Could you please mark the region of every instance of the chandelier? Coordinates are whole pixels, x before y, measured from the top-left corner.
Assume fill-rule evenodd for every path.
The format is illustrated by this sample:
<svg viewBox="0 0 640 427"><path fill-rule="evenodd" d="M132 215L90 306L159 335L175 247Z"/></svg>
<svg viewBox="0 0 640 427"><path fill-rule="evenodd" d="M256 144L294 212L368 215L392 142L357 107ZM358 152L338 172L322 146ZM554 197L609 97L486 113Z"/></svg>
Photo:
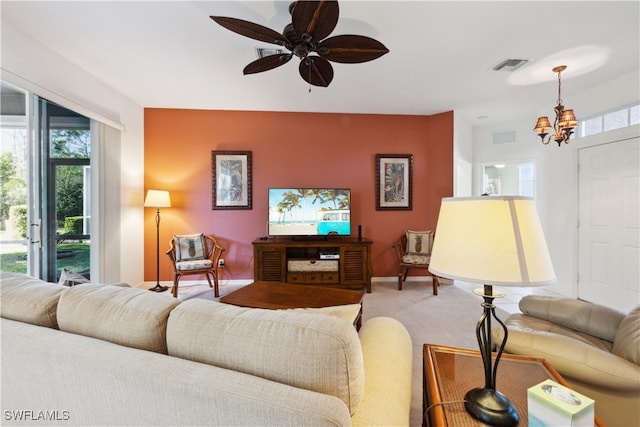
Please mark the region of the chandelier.
<svg viewBox="0 0 640 427"><path fill-rule="evenodd" d="M535 126L534 130L541 138L544 145L548 144L552 138L557 142L559 147L563 142L568 144L571 136L573 133L573 129L577 127L577 121L572 109L567 109L562 105L561 92L561 72L565 70L568 66L563 65L552 68L552 71L558 74L558 95L557 104L554 108L555 114L554 126L552 127L547 116L539 117ZM553 134L549 134L549 130L553 130Z"/></svg>

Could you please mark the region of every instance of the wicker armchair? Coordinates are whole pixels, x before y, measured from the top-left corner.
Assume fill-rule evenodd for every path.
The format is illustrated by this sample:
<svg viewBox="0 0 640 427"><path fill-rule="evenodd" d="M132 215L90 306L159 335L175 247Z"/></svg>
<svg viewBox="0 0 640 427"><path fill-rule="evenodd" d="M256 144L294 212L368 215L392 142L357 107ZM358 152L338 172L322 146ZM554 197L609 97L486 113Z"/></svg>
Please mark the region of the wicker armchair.
<svg viewBox="0 0 640 427"><path fill-rule="evenodd" d="M392 246L396 253L398 264L398 290L402 290L402 283L406 280L409 269L422 269L427 271L432 277L433 294L438 296L438 290L439 282L438 277L428 272L431 250L433 243L433 231L427 231L417 232L409 230ZM407 246L408 237L409 235L410 247ZM416 249L416 243L419 245Z"/></svg>
<svg viewBox="0 0 640 427"><path fill-rule="evenodd" d="M205 275L210 287L214 288L215 297L219 297L218 270L218 264L225 250L219 245L214 237L201 234L194 234L190 235L174 235L174 237L170 242L170 249L166 252L171 260L174 273L174 277L172 291L173 296L177 298L179 281L182 276L189 275Z"/></svg>

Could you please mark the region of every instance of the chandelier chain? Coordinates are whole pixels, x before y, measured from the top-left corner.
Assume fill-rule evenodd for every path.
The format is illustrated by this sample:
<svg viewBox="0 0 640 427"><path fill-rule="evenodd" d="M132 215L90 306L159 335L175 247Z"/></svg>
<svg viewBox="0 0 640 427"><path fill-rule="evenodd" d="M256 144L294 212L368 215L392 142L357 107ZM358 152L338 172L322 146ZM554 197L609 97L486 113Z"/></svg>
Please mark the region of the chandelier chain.
<svg viewBox="0 0 640 427"><path fill-rule="evenodd" d="M562 71L558 72L558 95L557 104L560 105L562 104L561 93L561 72Z"/></svg>

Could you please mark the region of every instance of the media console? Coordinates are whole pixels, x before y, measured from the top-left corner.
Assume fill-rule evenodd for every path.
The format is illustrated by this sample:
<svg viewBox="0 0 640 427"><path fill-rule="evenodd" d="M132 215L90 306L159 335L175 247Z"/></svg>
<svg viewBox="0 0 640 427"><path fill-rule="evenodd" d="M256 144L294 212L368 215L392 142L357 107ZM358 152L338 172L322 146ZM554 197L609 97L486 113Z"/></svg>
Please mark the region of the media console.
<svg viewBox="0 0 640 427"><path fill-rule="evenodd" d="M371 293L371 274L370 255L372 240L330 236L322 240L313 239L307 240L280 237L276 238L260 239L253 241L254 253L254 280L304 284L325 285L348 289L359 289L366 288L367 292Z"/></svg>

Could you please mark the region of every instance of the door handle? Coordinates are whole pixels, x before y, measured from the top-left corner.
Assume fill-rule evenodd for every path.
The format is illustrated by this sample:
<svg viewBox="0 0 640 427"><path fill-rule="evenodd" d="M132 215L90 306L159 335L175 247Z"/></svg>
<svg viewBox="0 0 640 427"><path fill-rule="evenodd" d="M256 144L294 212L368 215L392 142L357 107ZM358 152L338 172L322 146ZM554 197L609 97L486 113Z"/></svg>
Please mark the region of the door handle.
<svg viewBox="0 0 640 427"><path fill-rule="evenodd" d="M38 240L35 241L31 240L30 241L31 244L39 244L39 248L42 248L42 229L41 224L42 220L40 219L39 218L38 223L33 223L29 225L32 227L38 227Z"/></svg>

